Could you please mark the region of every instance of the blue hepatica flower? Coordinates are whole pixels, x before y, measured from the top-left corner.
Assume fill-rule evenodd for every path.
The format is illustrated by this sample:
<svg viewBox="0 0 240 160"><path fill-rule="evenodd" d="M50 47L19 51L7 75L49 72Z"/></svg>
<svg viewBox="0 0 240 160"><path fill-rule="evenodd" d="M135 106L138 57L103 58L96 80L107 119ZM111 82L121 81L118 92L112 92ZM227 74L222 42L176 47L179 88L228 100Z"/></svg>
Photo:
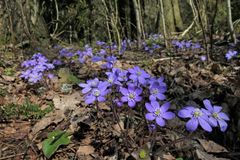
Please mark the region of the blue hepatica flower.
<svg viewBox="0 0 240 160"><path fill-rule="evenodd" d="M82 93L85 94L89 92L94 88L98 88L96 87L98 86L100 81L98 80L100 79L96 78L92 80L88 80L86 84L84 83L80 83L79 86L83 88Z"/></svg>
<svg viewBox="0 0 240 160"><path fill-rule="evenodd" d="M207 99L206 98L203 102L205 107L207 108L202 110L209 116L209 121L211 125L211 126L216 127L219 125L221 131L224 132L225 132L228 126L226 122L230 120L228 116L225 113L221 112L222 108L221 106L215 106L217 105L212 106L211 102Z"/></svg>
<svg viewBox="0 0 240 160"><path fill-rule="evenodd" d="M34 72L30 74L29 77L28 81L31 83L36 83L41 80L43 75L41 74L43 73Z"/></svg>
<svg viewBox="0 0 240 160"><path fill-rule="evenodd" d="M26 70L21 73L20 77L23 78L29 82L34 84L35 83L40 82L44 75L44 72L49 70L54 69L54 65L50 63L48 63L48 59L40 53L35 53L30 60L27 60L22 63L22 68L23 66Z"/></svg>
<svg viewBox="0 0 240 160"><path fill-rule="evenodd" d="M168 102L164 103L161 107L157 101L151 101L150 103L146 103L145 106L147 110L148 112L150 112L145 115L146 119L152 121L152 120L156 120L156 123L160 126L162 127L165 126L165 120L169 120L174 118L175 116L176 115L172 112L168 111L169 107L170 107L170 103Z"/></svg>
<svg viewBox="0 0 240 160"><path fill-rule="evenodd" d="M128 70L130 74L129 78L132 80L134 81L132 82L136 82L141 84L144 85L146 84L148 78L150 78L150 75L143 70L141 69L137 66L135 66L135 67Z"/></svg>
<svg viewBox="0 0 240 160"><path fill-rule="evenodd" d="M210 132L212 131L212 128L210 124L209 123L208 119L208 115L204 114L206 113L201 110L202 109L191 107L193 106L188 106L182 109L178 112L178 116L182 118L190 118L186 124L186 127L188 131L192 132L196 130L199 124L205 131Z"/></svg>
<svg viewBox="0 0 240 160"><path fill-rule="evenodd" d="M114 84L121 85L121 84L118 80L118 75L119 69L118 68L114 68L113 67L112 72L106 72L106 74L108 77L107 82L108 82L110 86Z"/></svg>
<svg viewBox="0 0 240 160"><path fill-rule="evenodd" d="M226 54L225 56L227 60L229 60L236 56L238 54L237 51L235 51L229 50Z"/></svg>
<svg viewBox="0 0 240 160"><path fill-rule="evenodd" d="M136 103L136 102L140 102L142 99L143 98L139 95L142 93L142 89L131 85L129 85L128 88L129 89L121 87L120 90L121 94L122 92L123 97L121 99L122 102L128 102L128 106L132 108L135 107Z"/></svg>
<svg viewBox="0 0 240 160"><path fill-rule="evenodd" d="M118 81L123 82L127 82L128 80L128 73L130 73L126 70L119 70L118 77Z"/></svg>
<svg viewBox="0 0 240 160"><path fill-rule="evenodd" d="M150 89L150 95L149 97L150 101L156 101L156 99L162 100L166 99L166 96L162 93L166 92L166 89L162 87L157 83L155 83L150 87L149 91Z"/></svg>
<svg viewBox="0 0 240 160"><path fill-rule="evenodd" d="M90 93L91 94L86 95L85 98L85 103L88 104L92 104L96 101L99 102L103 102L106 100L105 96L109 93L109 90L107 88L106 83L100 81L97 87L92 89Z"/></svg>

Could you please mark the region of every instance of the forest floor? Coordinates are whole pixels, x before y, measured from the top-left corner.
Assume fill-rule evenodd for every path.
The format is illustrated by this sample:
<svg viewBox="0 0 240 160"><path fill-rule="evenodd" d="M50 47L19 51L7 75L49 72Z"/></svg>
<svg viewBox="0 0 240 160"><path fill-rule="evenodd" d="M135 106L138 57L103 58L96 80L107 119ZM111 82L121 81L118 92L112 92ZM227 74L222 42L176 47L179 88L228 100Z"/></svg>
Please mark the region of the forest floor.
<svg viewBox="0 0 240 160"><path fill-rule="evenodd" d="M59 89L65 78L60 75L52 82L48 82L48 85L36 85L32 86L24 82L19 76L21 72L20 64L22 63L22 58L15 55L21 51L1 51L0 68L0 160L11 159L46 159L42 151L43 142L49 133L55 130L67 131L71 136L71 143L67 145L62 145L51 158L54 159L81 159L85 160L90 159L106 159L111 160L122 159L162 159L167 160L196 159L208 160L227 159L238 159L240 156L240 110L239 106L240 102L240 73L239 60L234 60L228 63L224 58L225 53L218 48L215 52L214 60L210 61L201 61L200 57L203 53L188 51L181 51L173 53L163 50L159 50L152 54L136 51L126 51L123 56L117 60L116 67L126 69L130 68L137 65L153 76L164 76L168 88L167 96L173 110L179 109L187 104L202 104L202 100L206 98L213 100L216 104L221 105L230 118L228 129L225 133L215 130L211 133L207 133L200 129L190 135L185 129L185 124L181 121L169 121L167 127L159 128L155 134L154 141L144 125L145 121L140 118L139 113L134 110L130 113L133 118L130 127L128 127L128 135L124 134L126 130L125 116L125 108L119 112L120 122L116 123L111 109L108 104L102 103L99 106L101 112L97 112L94 106L85 105L81 89L78 85L74 84L68 93L62 93ZM70 69L83 83L90 77L101 76L98 65L90 65L80 68L81 69L67 66L65 70ZM148 153L151 149L151 154L142 158L139 157L142 148ZM151 145L153 140L154 146Z"/></svg>

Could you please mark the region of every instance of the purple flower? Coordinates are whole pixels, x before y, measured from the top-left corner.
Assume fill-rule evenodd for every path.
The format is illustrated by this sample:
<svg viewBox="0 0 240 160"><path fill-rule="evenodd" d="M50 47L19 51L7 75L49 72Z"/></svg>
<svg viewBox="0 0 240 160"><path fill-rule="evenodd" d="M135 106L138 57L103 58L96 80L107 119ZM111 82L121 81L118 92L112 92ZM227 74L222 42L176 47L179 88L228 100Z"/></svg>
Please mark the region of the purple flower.
<svg viewBox="0 0 240 160"><path fill-rule="evenodd" d="M237 51L233 51L229 50L226 54L225 56L227 60L229 60L237 55Z"/></svg>
<svg viewBox="0 0 240 160"><path fill-rule="evenodd" d="M139 82L141 84L145 85L146 83L146 79L150 78L150 75L143 70L141 69L137 66L135 66L135 67L128 70L130 74L129 78L132 80L134 81L132 82Z"/></svg>
<svg viewBox="0 0 240 160"><path fill-rule="evenodd" d="M96 41L96 45L102 46L105 45L105 42L101 41Z"/></svg>
<svg viewBox="0 0 240 160"><path fill-rule="evenodd" d="M148 127L149 131L152 132L156 130L156 125L154 124L149 124Z"/></svg>
<svg viewBox="0 0 240 160"><path fill-rule="evenodd" d="M131 85L128 85L128 89L121 87L120 90L121 94L122 92L123 97L121 99L122 102L128 102L128 106L132 108L136 105L136 102L140 102L142 99L143 98L139 95L142 93L142 89L140 88L135 87Z"/></svg>
<svg viewBox="0 0 240 160"><path fill-rule="evenodd" d="M189 41L185 42L185 44L186 48L190 48L192 44L191 41Z"/></svg>
<svg viewBox="0 0 240 160"><path fill-rule="evenodd" d="M54 74L50 73L46 76L50 79L52 79L56 76Z"/></svg>
<svg viewBox="0 0 240 160"><path fill-rule="evenodd" d="M157 83L155 83L150 87L149 91L150 89L150 98L149 96L150 101L156 101L156 99L162 100L166 99L166 96L162 93L166 92L166 89L162 87Z"/></svg>
<svg viewBox="0 0 240 160"><path fill-rule="evenodd" d="M127 76L128 72L129 71L123 70L119 70L118 77L118 81L123 82L129 81L128 80L128 74Z"/></svg>
<svg viewBox="0 0 240 160"><path fill-rule="evenodd" d="M208 121L208 117L203 111L198 108L195 108L191 106L188 106L182 109L178 112L178 116L182 118L190 118L190 120L186 123L186 127L188 131L192 132L196 130L199 124L205 131L210 132L212 131L212 127L210 125Z"/></svg>
<svg viewBox="0 0 240 160"><path fill-rule="evenodd" d="M200 58L200 60L204 62L204 60L205 62L207 58L206 55L201 55Z"/></svg>
<svg viewBox="0 0 240 160"><path fill-rule="evenodd" d="M28 81L31 83L36 83L42 79L42 73L40 73L34 72L30 74L29 77Z"/></svg>
<svg viewBox="0 0 240 160"><path fill-rule="evenodd" d="M104 58L100 56L93 56L92 58L92 62L98 62L103 60Z"/></svg>
<svg viewBox="0 0 240 160"><path fill-rule="evenodd" d="M201 47L202 46L198 43L196 43L192 45L192 49L200 49Z"/></svg>
<svg viewBox="0 0 240 160"><path fill-rule="evenodd" d="M62 65L62 62L60 60L54 59L52 63L54 65Z"/></svg>
<svg viewBox="0 0 240 160"><path fill-rule="evenodd" d="M96 78L92 80L88 80L86 84L84 83L80 83L79 86L83 88L82 93L85 94L89 92L94 88L95 88L99 85L99 81L100 82L98 78Z"/></svg>
<svg viewBox="0 0 240 160"><path fill-rule="evenodd" d="M146 119L152 121L152 120L156 120L156 123L160 126L162 127L165 126L165 120L169 120L174 118L175 116L176 115L172 112L169 112L168 110L170 106L170 103L168 102L164 103L161 107L157 101L151 101L150 103L146 103L145 106L147 110L148 112L150 112L145 115Z"/></svg>
<svg viewBox="0 0 240 160"><path fill-rule="evenodd" d="M114 103L119 107L122 107L123 106L123 102L117 98L118 99L114 99Z"/></svg>
<svg viewBox="0 0 240 160"><path fill-rule="evenodd" d="M215 106L217 105L212 106L211 102L207 99L206 98L203 102L205 107L206 107L206 109L202 109L205 114L207 114L209 117L209 122L211 126L216 127L219 125L221 131L224 132L225 132L228 126L226 122L230 120L228 116L225 113L221 112L222 108L221 106Z"/></svg>
<svg viewBox="0 0 240 160"><path fill-rule="evenodd" d="M118 76L115 69L117 68L113 69L115 68L113 68L112 72L106 72L106 73L108 77L107 82L108 82L110 86L114 84L116 84L120 85L122 84L118 81L117 80Z"/></svg>
<svg viewBox="0 0 240 160"><path fill-rule="evenodd" d="M101 102L103 102L107 99L104 97L108 94L109 90L107 90L107 87L105 83L100 81L97 87L98 88L94 88L90 91L92 92L86 96L85 99L85 103L88 104L92 104L96 101Z"/></svg>

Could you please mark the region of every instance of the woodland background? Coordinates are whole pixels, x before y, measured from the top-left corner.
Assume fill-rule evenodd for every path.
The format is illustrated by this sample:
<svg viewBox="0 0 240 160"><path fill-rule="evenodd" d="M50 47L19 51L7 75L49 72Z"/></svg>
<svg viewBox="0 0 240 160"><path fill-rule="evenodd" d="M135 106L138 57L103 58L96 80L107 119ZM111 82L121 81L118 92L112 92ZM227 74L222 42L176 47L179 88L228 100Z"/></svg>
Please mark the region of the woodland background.
<svg viewBox="0 0 240 160"><path fill-rule="evenodd" d="M36 47L49 45L52 42L59 42L83 44L90 43L100 40L120 43L124 39L144 39L146 34L155 33L164 33L164 27L166 34L166 38L171 35L179 35L188 39L196 39L203 36L206 44L211 40L214 34L227 39L229 35L228 14L228 6L226 0L0 0L0 44L4 44L9 43L20 46L30 44ZM237 11L240 6L240 1L236 0L231 0L232 23L236 33L240 31L239 21L240 13ZM163 27L163 19L165 24Z"/></svg>

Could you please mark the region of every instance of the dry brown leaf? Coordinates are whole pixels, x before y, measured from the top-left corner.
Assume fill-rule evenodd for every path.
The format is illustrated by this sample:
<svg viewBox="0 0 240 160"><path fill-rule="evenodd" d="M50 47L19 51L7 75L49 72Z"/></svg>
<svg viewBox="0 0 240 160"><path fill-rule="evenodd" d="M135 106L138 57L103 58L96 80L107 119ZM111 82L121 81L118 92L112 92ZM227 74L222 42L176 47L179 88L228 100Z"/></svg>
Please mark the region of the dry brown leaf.
<svg viewBox="0 0 240 160"><path fill-rule="evenodd" d="M79 159L90 160L94 159L93 158L92 159L91 154L93 154L95 149L93 149L95 148L89 145L86 146L80 146L78 150L77 151L77 155Z"/></svg>
<svg viewBox="0 0 240 160"><path fill-rule="evenodd" d="M16 78L12 76L2 75L2 77L5 81L10 82L16 81L15 80Z"/></svg>
<svg viewBox="0 0 240 160"><path fill-rule="evenodd" d="M51 124L55 123L56 124L57 124L63 120L65 118L64 113L64 112L60 110L57 110L48 114L33 126L32 130L32 134L34 135L40 131L44 129Z"/></svg>
<svg viewBox="0 0 240 160"><path fill-rule="evenodd" d="M209 141L202 139L198 139L199 142L206 152L216 153L227 152L228 152L226 148L210 140Z"/></svg>
<svg viewBox="0 0 240 160"><path fill-rule="evenodd" d="M117 124L113 125L113 130L114 128L113 133L116 134L118 136L120 136L122 131L120 130L123 129L124 131L124 122L122 121L120 121L119 124ZM121 127L121 128L120 129L120 127Z"/></svg>
<svg viewBox="0 0 240 160"><path fill-rule="evenodd" d="M197 149L195 153L196 153L196 158L199 160L229 160L225 158L219 158L215 157L212 155L198 149Z"/></svg>
<svg viewBox="0 0 240 160"><path fill-rule="evenodd" d="M55 95L53 99L54 107L56 108L64 111L69 110L74 110L77 106L82 100L82 96L81 96L80 92L75 92L69 95Z"/></svg>
<svg viewBox="0 0 240 160"><path fill-rule="evenodd" d="M165 160L175 160L177 158L173 157L170 153L166 154L163 154L163 155L162 159Z"/></svg>

